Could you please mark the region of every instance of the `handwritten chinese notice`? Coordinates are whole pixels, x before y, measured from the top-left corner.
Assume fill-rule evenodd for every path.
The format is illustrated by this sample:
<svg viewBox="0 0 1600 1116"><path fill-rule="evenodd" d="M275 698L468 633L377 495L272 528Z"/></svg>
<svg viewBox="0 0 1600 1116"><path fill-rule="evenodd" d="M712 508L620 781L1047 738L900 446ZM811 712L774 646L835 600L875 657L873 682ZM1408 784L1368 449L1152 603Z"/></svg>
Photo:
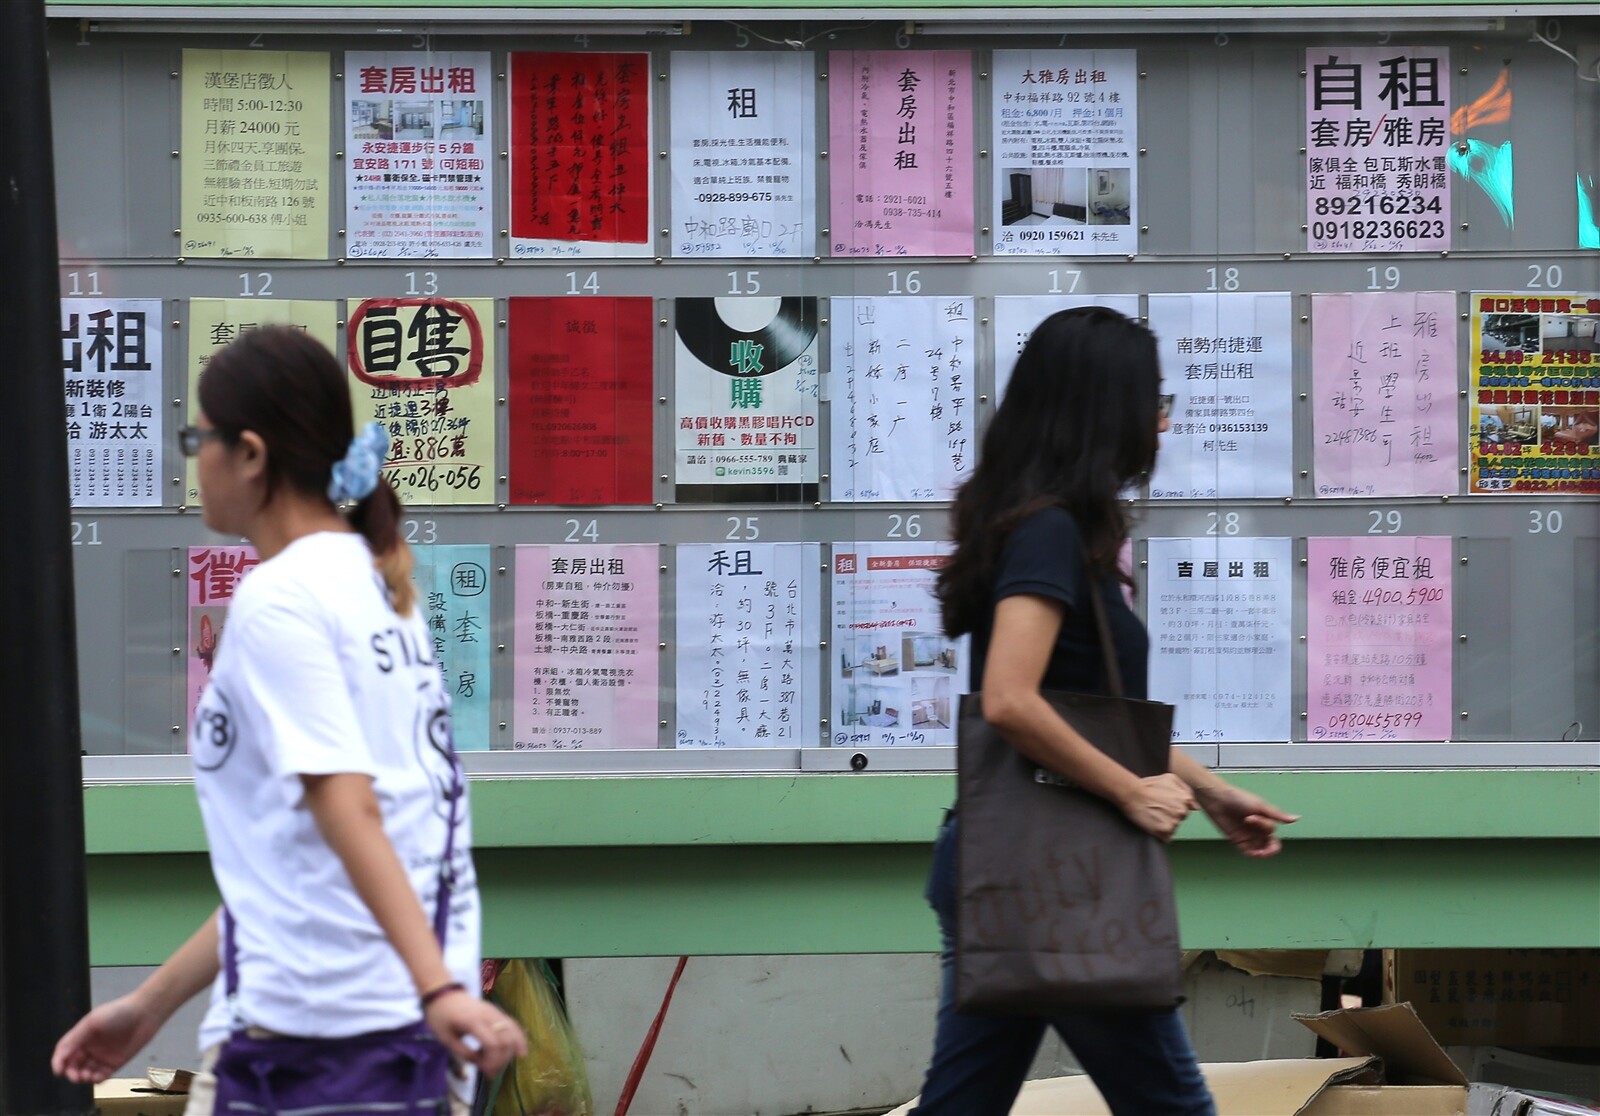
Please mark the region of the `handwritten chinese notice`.
<svg viewBox="0 0 1600 1116"><path fill-rule="evenodd" d="M519 545L516 549L513 746L520 751L657 747L659 594L658 547L654 544L597 545Z"/></svg>
<svg viewBox="0 0 1600 1116"><path fill-rule="evenodd" d="M970 470L977 446L973 413L974 317L972 298L898 297L837 297L831 300L831 491L834 501L903 501L948 500Z"/></svg>
<svg viewBox="0 0 1600 1116"><path fill-rule="evenodd" d="M998 158L992 160L995 179L992 216L995 255L1082 255L1137 252L1137 54L1131 50L1050 50L994 52L994 132Z"/></svg>
<svg viewBox="0 0 1600 1116"><path fill-rule="evenodd" d="M252 546L235 545L231 546L200 546L187 548L187 575L186 674L186 725L192 732L195 712L209 679L225 626L228 609L241 578L260 563L255 550Z"/></svg>
<svg viewBox="0 0 1600 1116"><path fill-rule="evenodd" d="M1316 491L1321 497L1451 495L1458 491L1457 461L1459 437L1455 422L1456 366L1455 296L1453 292L1315 294L1312 299L1313 346L1312 356Z"/></svg>
<svg viewBox="0 0 1600 1116"><path fill-rule="evenodd" d="M1148 323L1157 338L1165 391L1175 394L1168 431L1162 435L1157 466L1150 483L1151 498L1214 499L1277 497L1292 495L1291 350L1290 297L1287 293L1237 293L1229 294L1150 294Z"/></svg>
<svg viewBox="0 0 1600 1116"><path fill-rule="evenodd" d="M1035 328L1046 318L1061 310L1090 306L1102 306L1137 320L1140 316L1138 295L1040 295L998 296L994 297L996 405L1002 400L1017 360Z"/></svg>
<svg viewBox="0 0 1600 1116"><path fill-rule="evenodd" d="M424 544L412 546L415 562L413 577L419 593L419 602L451 702L451 716L455 747L460 751L481 751L490 748L491 623L490 548L485 545L454 545Z"/></svg>
<svg viewBox="0 0 1600 1116"><path fill-rule="evenodd" d="M188 423L197 422L199 406L197 388L200 373L213 352L232 341L241 333L259 326L285 324L304 330L331 350L337 353L336 306L332 301L280 300L256 298L225 299L193 298L189 303L187 374ZM192 505L200 502L195 461L191 459L186 464L185 502Z"/></svg>
<svg viewBox="0 0 1600 1116"><path fill-rule="evenodd" d="M954 744L959 696L966 690L968 674L968 639L950 640L943 635L940 608L932 593L937 572L949 555L946 543L855 543L833 543L833 636L830 648L833 703L833 745L841 747Z"/></svg>
<svg viewBox="0 0 1600 1116"><path fill-rule="evenodd" d="M813 55L799 52L672 51L671 58L672 211L671 230L673 257L809 257L816 253L815 204L815 80Z"/></svg>
<svg viewBox="0 0 1600 1116"><path fill-rule="evenodd" d="M1471 321L1469 468L1469 493L1591 494L1600 492L1600 450L1596 440L1600 420L1600 294L1553 294L1546 296L1473 293Z"/></svg>
<svg viewBox="0 0 1600 1116"><path fill-rule="evenodd" d="M838 256L930 256L971 255L975 248L974 219L972 65L969 51L834 51L829 57L831 255Z"/></svg>
<svg viewBox="0 0 1600 1116"><path fill-rule="evenodd" d="M62 298L61 329L71 505L75 507L158 506L162 503L160 478L164 424L162 400L163 311L160 299Z"/></svg>
<svg viewBox="0 0 1600 1116"><path fill-rule="evenodd" d="M1291 735L1291 666L1294 559L1291 538L1203 537L1199 538L1151 538L1148 544L1148 623L1151 646L1149 689L1151 698L1175 705L1174 742L1237 741L1287 741Z"/></svg>
<svg viewBox="0 0 1600 1116"><path fill-rule="evenodd" d="M494 256L490 139L494 86L489 52L348 52L345 57L346 255L351 258L461 258Z"/></svg>
<svg viewBox="0 0 1600 1116"><path fill-rule="evenodd" d="M494 503L494 307L491 299L451 300L433 297L413 298L350 300L347 352L357 424L378 420L389 430L391 442L383 473L406 505Z"/></svg>
<svg viewBox="0 0 1600 1116"><path fill-rule="evenodd" d="M1448 50L1441 48L1384 46L1352 48L1312 48L1306 54L1307 249L1312 252L1447 251L1451 244L1450 173L1448 164L1450 83Z"/></svg>
<svg viewBox="0 0 1600 1116"><path fill-rule="evenodd" d="M652 501L653 344L654 319L652 299L597 297L551 298L510 298L509 502L517 504L644 504Z"/></svg>
<svg viewBox="0 0 1600 1116"><path fill-rule="evenodd" d="M1452 561L1450 537L1388 537L1358 536L1308 539L1307 614L1308 728L1310 740L1448 740L1452 722Z"/></svg>
<svg viewBox="0 0 1600 1116"><path fill-rule="evenodd" d="M680 545L676 550L677 635L676 654L677 747L793 747L814 744L821 711L821 545L814 543Z"/></svg>
<svg viewBox="0 0 1600 1116"><path fill-rule="evenodd" d="M511 253L519 257L613 256L650 255L652 177L649 55L644 53L513 52L510 56L511 92Z"/></svg>
<svg viewBox="0 0 1600 1116"><path fill-rule="evenodd" d="M814 499L820 472L818 417L817 300L812 297L677 298L676 303L676 479L679 499Z"/></svg>
<svg viewBox="0 0 1600 1116"><path fill-rule="evenodd" d="M180 256L205 257L324 259L328 257L330 72L329 54L321 52L184 49L182 66Z"/></svg>

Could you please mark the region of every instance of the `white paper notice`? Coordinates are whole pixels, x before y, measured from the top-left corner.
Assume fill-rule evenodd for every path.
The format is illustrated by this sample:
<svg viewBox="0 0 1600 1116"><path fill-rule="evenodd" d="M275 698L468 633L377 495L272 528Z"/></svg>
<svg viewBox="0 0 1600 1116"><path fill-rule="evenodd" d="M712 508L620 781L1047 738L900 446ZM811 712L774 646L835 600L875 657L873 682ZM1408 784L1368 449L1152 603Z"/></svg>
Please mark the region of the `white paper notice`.
<svg viewBox="0 0 1600 1116"><path fill-rule="evenodd" d="M1176 705L1173 741L1285 741L1291 737L1291 635L1294 563L1291 538L1207 537L1203 538L1151 538L1148 543L1150 664L1149 692L1152 699Z"/></svg>
<svg viewBox="0 0 1600 1116"><path fill-rule="evenodd" d="M932 592L937 573L951 550L947 543L833 543L833 641L830 647L834 718L833 746L953 745L959 696L967 690L969 640L950 640L943 636L939 605Z"/></svg>
<svg viewBox="0 0 1600 1116"><path fill-rule="evenodd" d="M677 747L796 747L816 742L815 728L820 718L821 543L732 544L681 545L677 549Z"/></svg>
<svg viewBox="0 0 1600 1116"><path fill-rule="evenodd" d="M485 258L494 255L491 140L494 85L489 52L417 52L348 52L345 57L346 197L346 256L353 258Z"/></svg>
<svg viewBox="0 0 1600 1116"><path fill-rule="evenodd" d="M994 135L999 157L993 160L995 255L1082 255L1137 252L1137 74L1135 50L1050 50L994 52Z"/></svg>
<svg viewBox="0 0 1600 1116"><path fill-rule="evenodd" d="M671 52L672 255L676 257L808 257L816 254L815 97L814 55L804 52L713 52L675 51Z"/></svg>
<svg viewBox="0 0 1600 1116"><path fill-rule="evenodd" d="M1135 319L1139 317L1138 295L1044 295L996 296L994 300L996 405L1002 400L1016 362L1033 330L1048 316L1062 310L1087 306L1103 306Z"/></svg>
<svg viewBox="0 0 1600 1116"><path fill-rule="evenodd" d="M1320 294L1312 296L1312 354L1315 481L1318 497L1345 497L1451 495L1458 491L1457 461L1459 442L1455 405L1457 357L1454 292L1397 292Z"/></svg>
<svg viewBox="0 0 1600 1116"><path fill-rule="evenodd" d="M71 505L75 507L160 506L162 487L158 479L164 430L162 397L163 313L160 299L62 298L61 327Z"/></svg>
<svg viewBox="0 0 1600 1116"><path fill-rule="evenodd" d="M831 499L838 501L948 501L970 470L976 449L972 391L974 360L974 306L972 298L900 297L837 297L832 299L831 426Z"/></svg>
<svg viewBox="0 0 1600 1116"><path fill-rule="evenodd" d="M1165 391L1175 394L1170 429L1162 437L1157 466L1150 485L1151 498L1218 499L1292 496L1292 352L1289 293L1231 293L1223 294L1150 294L1148 324L1157 337Z"/></svg>

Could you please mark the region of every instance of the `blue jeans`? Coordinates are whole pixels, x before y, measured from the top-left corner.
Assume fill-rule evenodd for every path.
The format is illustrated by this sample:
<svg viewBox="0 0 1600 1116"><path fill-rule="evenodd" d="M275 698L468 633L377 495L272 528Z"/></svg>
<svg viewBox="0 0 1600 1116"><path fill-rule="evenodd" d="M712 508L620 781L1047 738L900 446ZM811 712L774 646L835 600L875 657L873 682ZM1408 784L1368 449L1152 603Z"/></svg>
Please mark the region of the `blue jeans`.
<svg viewBox="0 0 1600 1116"><path fill-rule="evenodd" d="M938 1012L934 1051L915 1116L1007 1116L1038 1050L1046 1025L1055 1028L1117 1116L1216 1116L1216 1111L1177 1010L1153 1013L1073 1012L1049 1018L1008 1018L959 1014L954 1007L955 874L956 822L944 824L937 837L926 897L938 916L943 940L941 997Z"/></svg>

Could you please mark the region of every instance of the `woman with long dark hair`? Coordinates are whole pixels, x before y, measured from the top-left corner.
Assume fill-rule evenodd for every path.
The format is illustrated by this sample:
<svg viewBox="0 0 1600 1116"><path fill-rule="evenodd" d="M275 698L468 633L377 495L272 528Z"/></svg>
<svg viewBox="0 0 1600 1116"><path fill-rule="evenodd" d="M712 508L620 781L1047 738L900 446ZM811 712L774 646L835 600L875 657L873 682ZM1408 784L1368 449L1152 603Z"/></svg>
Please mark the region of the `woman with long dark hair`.
<svg viewBox="0 0 1600 1116"><path fill-rule="evenodd" d="M1121 592L1132 581L1118 560L1129 533L1123 494L1152 471L1166 417L1154 337L1142 326L1107 308L1091 307L1057 312L1031 334L982 443L976 469L957 494L953 511L955 550L937 580L946 635L972 637L973 691L982 693L984 717L1029 759L1114 803L1134 825L1165 841L1198 806L1245 855L1264 858L1279 851L1276 825L1296 820L1258 797L1234 787L1175 749L1170 772L1142 779L1103 753L1057 715L1040 690L1108 693L1091 593L1104 603L1126 697L1146 698L1148 635ZM1047 1019L963 1015L954 1009L955 841L959 804L938 835L927 893L945 937L944 975L933 1056L917 1116L983 1116L1008 1113L1048 1025L1059 1033L1118 1116L1211 1116L1215 1109L1177 1012L1068 1011Z"/></svg>

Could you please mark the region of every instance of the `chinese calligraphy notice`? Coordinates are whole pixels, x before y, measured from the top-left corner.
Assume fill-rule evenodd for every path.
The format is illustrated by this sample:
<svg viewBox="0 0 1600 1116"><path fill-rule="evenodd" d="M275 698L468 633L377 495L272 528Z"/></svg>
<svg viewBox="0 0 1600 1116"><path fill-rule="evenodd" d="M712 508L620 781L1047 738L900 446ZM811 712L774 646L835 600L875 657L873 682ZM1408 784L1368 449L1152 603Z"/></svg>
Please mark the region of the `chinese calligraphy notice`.
<svg viewBox="0 0 1600 1116"><path fill-rule="evenodd" d="M831 300L831 498L843 501L903 501L948 500L969 471L976 449L972 383L974 340L973 299L924 297L837 297Z"/></svg>
<svg viewBox="0 0 1600 1116"><path fill-rule="evenodd" d="M813 55L793 52L671 52L672 215L671 224L672 254L677 257L794 257L815 255L815 83Z"/></svg>
<svg viewBox="0 0 1600 1116"><path fill-rule="evenodd" d="M1451 495L1458 491L1457 461L1459 438L1455 423L1456 365L1455 297L1454 292L1317 294L1312 296L1312 362L1316 492L1322 497Z"/></svg>
<svg viewBox="0 0 1600 1116"><path fill-rule="evenodd" d="M512 52L511 57L511 252L518 257L608 256L651 255L650 73L647 53Z"/></svg>
<svg viewBox="0 0 1600 1116"><path fill-rule="evenodd" d="M229 607L241 578L260 562L252 546L193 546L188 549L186 574L188 582L186 640L186 694L187 726L193 730L195 712L214 666Z"/></svg>
<svg viewBox="0 0 1600 1116"><path fill-rule="evenodd" d="M1157 337L1165 390L1174 394L1169 430L1162 435L1157 465L1150 483L1151 498L1212 499L1275 497L1292 495L1291 352L1290 297L1287 293L1237 293L1229 294L1150 294L1148 324Z"/></svg>
<svg viewBox="0 0 1600 1116"><path fill-rule="evenodd" d="M1448 740L1452 721L1452 558L1450 537L1358 537L1308 538L1307 614L1308 728L1310 740Z"/></svg>
<svg viewBox="0 0 1600 1116"><path fill-rule="evenodd" d="M817 543L733 544L680 545L677 550L677 747L800 747L814 742L820 711L821 546Z"/></svg>
<svg viewBox="0 0 1600 1116"><path fill-rule="evenodd" d="M597 545L519 545L516 549L513 746L520 750L548 750L657 747L659 595L658 548L655 544Z"/></svg>
<svg viewBox="0 0 1600 1116"><path fill-rule="evenodd" d="M995 255L1078 255L1137 252L1137 59L1133 50L995 51L994 133L998 156L992 163L995 179L992 216Z"/></svg>
<svg viewBox="0 0 1600 1116"><path fill-rule="evenodd" d="M413 576L419 592L419 602L450 699L454 745L460 751L481 751L490 748L491 619L489 578L490 548L485 545L434 545L414 545L415 567Z"/></svg>
<svg viewBox="0 0 1600 1116"><path fill-rule="evenodd" d="M1101 306L1137 320L1140 316L1138 295L1038 295L998 296L994 297L996 405L1002 400L1017 360L1035 328L1046 318L1059 311L1078 307Z"/></svg>
<svg viewBox="0 0 1600 1116"><path fill-rule="evenodd" d="M950 640L943 635L940 608L933 594L934 581L950 550L945 543L834 543L833 548L833 639L830 649L834 715L832 745L841 747L954 744L959 697L967 689L969 640Z"/></svg>
<svg viewBox="0 0 1600 1116"><path fill-rule="evenodd" d="M676 476L678 500L713 499L815 500L819 473L820 443L818 421L817 299L810 297L728 297L676 299Z"/></svg>
<svg viewBox="0 0 1600 1116"><path fill-rule="evenodd" d="M346 255L351 258L460 258L493 256L492 163L489 144L494 89L488 52L350 52L346 54Z"/></svg>
<svg viewBox="0 0 1600 1116"><path fill-rule="evenodd" d="M388 429L391 441L383 472L405 505L494 503L493 472L495 442L494 419L493 300L487 299L398 298L350 300L347 353L357 425L376 420Z"/></svg>
<svg viewBox="0 0 1600 1116"><path fill-rule="evenodd" d="M510 298L509 496L514 504L644 504L652 500L653 342L652 299L599 297L545 298Z"/></svg>
<svg viewBox="0 0 1600 1116"><path fill-rule="evenodd" d="M969 51L837 51L829 55L830 186L831 254L837 256L928 256L969 255L975 250L974 219L972 65Z"/></svg>
<svg viewBox="0 0 1600 1116"><path fill-rule="evenodd" d="M292 325L307 332L334 352L338 351L336 329L336 306L332 301L280 300L253 298L229 299L192 298L189 303L188 339L189 349L186 375L189 423L196 423L199 407L197 388L200 374L212 353L249 329L272 324ZM200 502L195 460L191 459L186 462L185 502L192 505Z"/></svg>
<svg viewBox="0 0 1600 1116"><path fill-rule="evenodd" d="M1150 697L1175 705L1174 742L1289 740L1291 732L1291 631L1294 563L1291 538L1204 537L1200 538L1150 538L1148 545L1149 579Z"/></svg>
<svg viewBox="0 0 1600 1116"><path fill-rule="evenodd" d="M1471 323L1469 462L1469 493L1598 493L1600 486L1600 341L1600 295L1576 294L1537 296L1473 293Z"/></svg>
<svg viewBox="0 0 1600 1116"><path fill-rule="evenodd" d="M180 214L182 257L326 259L328 254L330 70L328 53L261 50L183 50L181 198Z"/></svg>
<svg viewBox="0 0 1600 1116"><path fill-rule="evenodd" d="M160 299L67 298L61 300L61 329L71 505L75 507L158 506L162 503L159 479L163 430L162 383L162 307Z"/></svg>
<svg viewBox="0 0 1600 1116"><path fill-rule="evenodd" d="M1314 252L1436 251L1450 248L1449 96L1449 53L1445 48L1381 47L1309 49L1306 56L1307 250Z"/></svg>

